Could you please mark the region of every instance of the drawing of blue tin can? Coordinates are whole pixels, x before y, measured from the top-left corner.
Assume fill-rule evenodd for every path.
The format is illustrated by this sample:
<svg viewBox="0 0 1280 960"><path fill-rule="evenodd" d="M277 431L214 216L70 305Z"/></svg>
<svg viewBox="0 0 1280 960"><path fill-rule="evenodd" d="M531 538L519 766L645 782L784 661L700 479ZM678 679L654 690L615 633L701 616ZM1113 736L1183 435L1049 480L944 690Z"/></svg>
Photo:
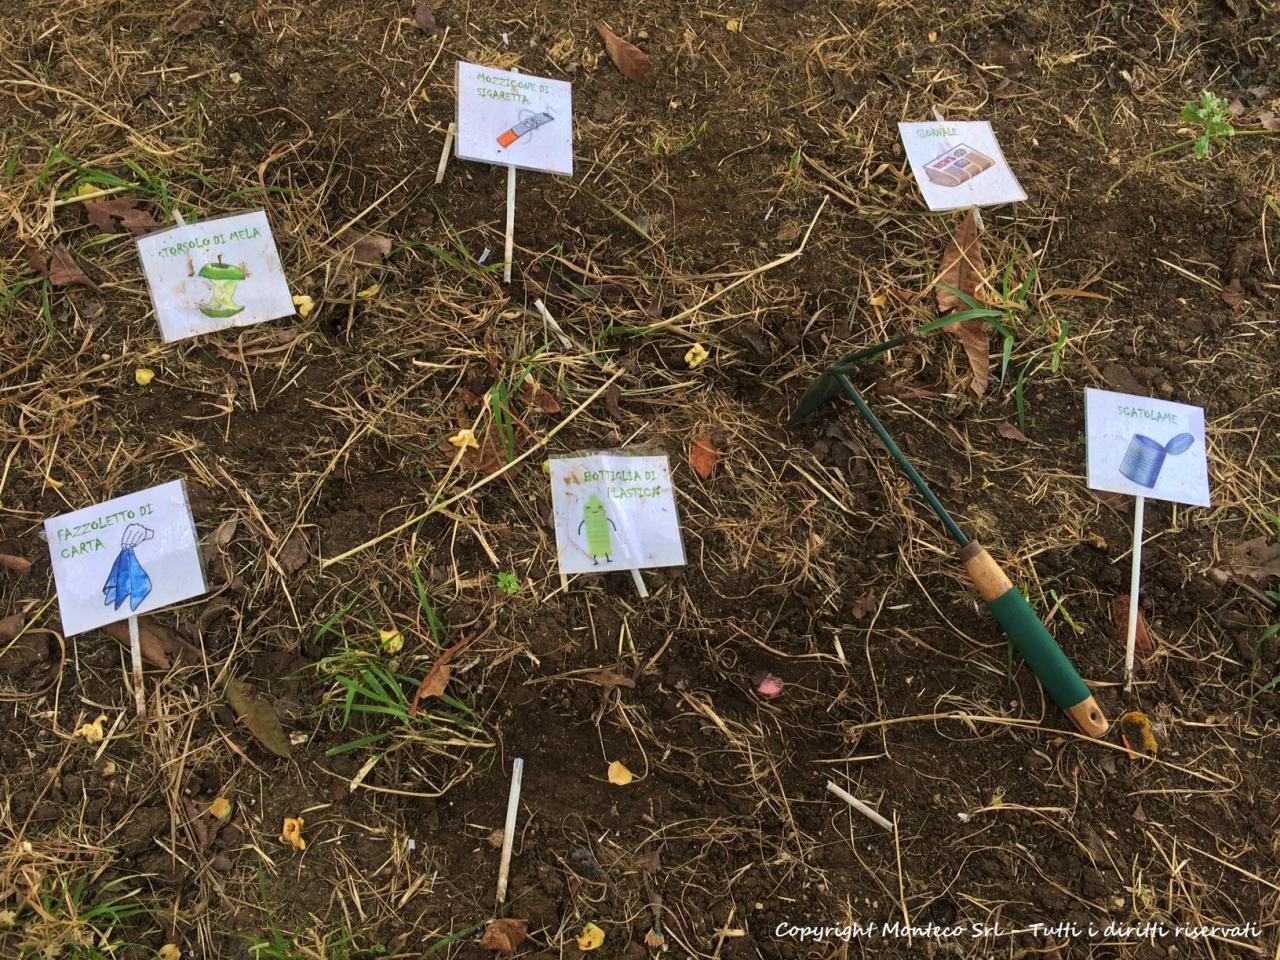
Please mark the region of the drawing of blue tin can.
<svg viewBox="0 0 1280 960"><path fill-rule="evenodd" d="M1162 444L1146 435L1134 434L1122 460L1119 470L1122 475L1136 484L1149 488L1154 488L1158 480L1166 455L1177 455L1186 451L1194 441L1193 435L1189 433L1182 433L1173 437L1167 444Z"/></svg>

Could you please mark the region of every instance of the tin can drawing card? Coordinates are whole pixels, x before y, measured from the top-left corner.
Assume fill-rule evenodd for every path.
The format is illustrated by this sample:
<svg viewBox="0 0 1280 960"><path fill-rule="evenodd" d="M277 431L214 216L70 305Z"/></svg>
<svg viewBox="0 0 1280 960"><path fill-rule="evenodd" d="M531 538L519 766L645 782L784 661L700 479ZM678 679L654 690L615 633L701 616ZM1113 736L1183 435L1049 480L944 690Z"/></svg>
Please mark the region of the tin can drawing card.
<svg viewBox="0 0 1280 960"><path fill-rule="evenodd" d="M917 123L899 123L899 129L908 160L927 206L932 210L964 209L973 206L989 206L1022 201L1027 197L1008 165L990 123L983 121L934 121Z"/></svg>
<svg viewBox="0 0 1280 960"><path fill-rule="evenodd" d="M1091 388L1086 390L1085 405L1088 485L1094 489L1202 506L1210 505L1204 410L1200 407Z"/></svg>

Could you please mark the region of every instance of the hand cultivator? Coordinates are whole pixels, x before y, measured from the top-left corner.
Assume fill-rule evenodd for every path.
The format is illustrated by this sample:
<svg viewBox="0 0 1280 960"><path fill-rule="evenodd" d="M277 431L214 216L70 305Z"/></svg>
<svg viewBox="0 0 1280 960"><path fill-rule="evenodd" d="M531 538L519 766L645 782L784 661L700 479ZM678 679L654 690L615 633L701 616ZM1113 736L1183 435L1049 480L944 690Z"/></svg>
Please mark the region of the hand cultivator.
<svg viewBox="0 0 1280 960"><path fill-rule="evenodd" d="M975 588L1011 642L1056 703L1083 733L1096 738L1106 733L1108 721L1069 659L1062 652L1021 592L1013 584L983 546L968 539L854 387L848 376L855 364L907 342L912 335L904 335L842 358L832 365L809 387L787 424L794 425L843 391L852 401L959 547L959 558ZM944 324L936 323L923 326L916 333L927 332Z"/></svg>

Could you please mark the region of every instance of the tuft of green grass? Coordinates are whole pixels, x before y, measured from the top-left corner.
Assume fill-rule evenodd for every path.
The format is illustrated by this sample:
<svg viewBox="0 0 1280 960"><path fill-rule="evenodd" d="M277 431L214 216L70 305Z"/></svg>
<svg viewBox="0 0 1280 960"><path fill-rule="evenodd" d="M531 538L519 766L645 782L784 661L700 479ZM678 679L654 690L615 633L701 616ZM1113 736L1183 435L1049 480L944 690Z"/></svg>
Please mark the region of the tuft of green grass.
<svg viewBox="0 0 1280 960"><path fill-rule="evenodd" d="M133 946L128 940L130 920L148 912L138 898L138 889L123 889L134 877L124 877L100 883L95 875L78 877L73 883L66 878L46 878L38 893L39 911L24 924L21 913L17 919L22 939L18 946L18 957L44 960L54 957L64 960L115 960L128 955Z"/></svg>

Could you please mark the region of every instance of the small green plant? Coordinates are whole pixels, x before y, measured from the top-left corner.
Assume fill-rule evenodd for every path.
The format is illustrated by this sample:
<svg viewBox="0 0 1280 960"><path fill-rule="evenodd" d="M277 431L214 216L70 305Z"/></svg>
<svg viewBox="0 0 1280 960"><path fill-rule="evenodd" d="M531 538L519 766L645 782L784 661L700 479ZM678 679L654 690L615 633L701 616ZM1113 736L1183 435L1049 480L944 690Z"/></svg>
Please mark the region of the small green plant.
<svg viewBox="0 0 1280 960"><path fill-rule="evenodd" d="M1280 619L1263 631L1253 648L1253 660L1256 665L1264 645L1270 639L1280 634ZM1256 702L1260 696L1273 690L1280 686L1280 673L1264 684L1260 685L1250 699ZM1280 605L1280 590L1267 591L1267 596L1276 604Z"/></svg>
<svg viewBox="0 0 1280 960"><path fill-rule="evenodd" d="M496 577L498 590L508 596L513 596L519 593L521 589L520 579L511 573L503 571L497 573Z"/></svg>
<svg viewBox="0 0 1280 960"><path fill-rule="evenodd" d="M350 960L385 955L385 949L380 945L362 948L356 936L344 924L334 931L323 931L312 929L287 932L282 928L270 906L264 873L259 868L259 896L267 928L265 936L244 937L247 947L247 956L253 960L311 960L316 957L325 960Z"/></svg>
<svg viewBox="0 0 1280 960"><path fill-rule="evenodd" d="M1193 143L1193 150L1196 158L1203 159L1208 157L1213 146L1217 146L1234 136L1236 132L1232 123L1232 116L1229 101L1208 91L1203 91L1199 101L1186 103L1182 108L1181 117L1183 121L1200 130Z"/></svg>

